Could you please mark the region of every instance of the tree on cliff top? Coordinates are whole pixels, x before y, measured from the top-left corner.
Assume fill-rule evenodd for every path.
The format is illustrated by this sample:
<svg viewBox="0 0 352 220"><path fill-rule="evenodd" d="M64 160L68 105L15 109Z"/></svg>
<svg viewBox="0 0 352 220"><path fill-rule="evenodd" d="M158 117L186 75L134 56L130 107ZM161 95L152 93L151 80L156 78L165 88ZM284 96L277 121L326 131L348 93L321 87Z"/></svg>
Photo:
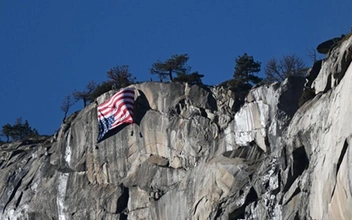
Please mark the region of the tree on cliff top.
<svg viewBox="0 0 352 220"><path fill-rule="evenodd" d="M71 106L74 105L75 101L74 103L74 100L72 100L70 95L67 95L62 102L61 106L60 107L63 112L64 112L64 116L63 120L64 122L67 116L67 114Z"/></svg>
<svg viewBox="0 0 352 220"><path fill-rule="evenodd" d="M123 88L131 84L135 83L136 78L130 73L128 65L123 65L121 66L116 66L112 68L107 72L107 76L112 84L114 84L115 88L118 89Z"/></svg>
<svg viewBox="0 0 352 220"><path fill-rule="evenodd" d="M175 82L186 82L190 84L196 84L201 85L202 83L202 82L201 78L205 76L203 74L199 74L197 71L189 74L185 73L181 73L176 77L174 79Z"/></svg>
<svg viewBox="0 0 352 220"><path fill-rule="evenodd" d="M6 137L6 142L9 142L9 140L11 136L12 130L12 126L8 123L4 125L3 124L1 135L2 136Z"/></svg>
<svg viewBox="0 0 352 220"><path fill-rule="evenodd" d="M39 136L39 135L38 131L34 128L31 128L27 120L26 119L24 123L22 122L22 118L18 118L17 120L16 118L16 123L13 125L8 124L8 123L3 126L2 129L1 134L2 132L2 136L5 136L7 140L6 141L7 143L10 139L11 138L13 140L23 140L27 138L35 138Z"/></svg>
<svg viewBox="0 0 352 220"><path fill-rule="evenodd" d="M94 90L89 98L90 103L91 102L95 100L96 98L105 93L113 89L114 83L110 81L104 81L106 82L102 82L102 83L97 85L96 89Z"/></svg>
<svg viewBox="0 0 352 220"><path fill-rule="evenodd" d="M91 100L90 97L92 93L96 88L97 86L95 82L94 81L90 81L86 86L86 89L82 91L79 91L75 90L72 94L72 95L75 99L77 101L81 99L83 100L84 107L86 107L87 103L87 102Z"/></svg>
<svg viewBox="0 0 352 220"><path fill-rule="evenodd" d="M234 70L233 79L227 80L219 85L224 86L235 92L242 100L247 95L249 90L252 88L253 84L257 84L258 83L263 79L255 75L260 71L261 64L260 62L254 61L254 60L253 56L249 56L246 52L242 56L238 56L235 60L235 65Z"/></svg>
<svg viewBox="0 0 352 220"><path fill-rule="evenodd" d="M173 74L174 74L180 75L185 74L189 71L189 67L186 64L189 58L187 54L182 54L180 55L177 54L173 55L167 60L163 62L159 60L153 64L152 63L152 68L150 69L150 73L152 74L156 74L158 75L160 80L162 80L168 77L169 77L170 81L173 81Z"/></svg>
<svg viewBox="0 0 352 220"><path fill-rule="evenodd" d="M179 55L175 54L170 58L166 61L162 62L158 60L156 63L152 64L152 68L150 69L150 73L153 74L157 74L159 77L160 81L161 81L166 78L169 77L170 81L181 82L185 82L191 84L202 84L202 79L200 78L204 77L204 75L197 72L198 71L192 72L190 73L191 68L187 65L187 62L189 58L187 54L183 54ZM175 78L172 74L176 74Z"/></svg>
<svg viewBox="0 0 352 220"><path fill-rule="evenodd" d="M307 67L305 66L304 61L300 58L293 54L294 55L287 55L278 60L275 58L270 59L267 63L265 67L266 81L271 82L277 81L280 82L284 81L287 77L292 76L304 76L307 71Z"/></svg>
<svg viewBox="0 0 352 220"><path fill-rule="evenodd" d="M262 79L260 77L253 75L258 73L259 72L261 67L261 63L259 62L254 61L253 56L249 56L246 52L242 56L238 56L235 60L235 65L233 78L239 83L246 84L254 83L253 84L259 83Z"/></svg>

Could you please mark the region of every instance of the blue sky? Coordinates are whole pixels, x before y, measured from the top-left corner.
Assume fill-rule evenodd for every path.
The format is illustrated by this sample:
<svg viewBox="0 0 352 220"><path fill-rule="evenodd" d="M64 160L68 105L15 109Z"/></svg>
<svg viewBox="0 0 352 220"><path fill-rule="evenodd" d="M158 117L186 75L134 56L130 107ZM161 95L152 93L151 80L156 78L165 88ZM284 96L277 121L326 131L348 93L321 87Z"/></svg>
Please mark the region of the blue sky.
<svg viewBox="0 0 352 220"><path fill-rule="evenodd" d="M262 62L262 73L268 59L290 54L296 54L304 59L308 66L312 64L307 56L308 50L314 48L323 41L351 31L351 17L352 1L333 0L307 1L270 1L249 0L245 1L225 0L214 1L206 0L180 0L176 1L160 0L139 1L135 0L68 1L40 0L27 1L3 0L0 3L0 98L1 108L0 126L8 123L13 124L18 117L25 119L42 134L53 134L61 125L63 113L60 109L61 101L74 90L82 90L89 81L93 80L99 82L106 80L106 73L111 67L127 64L138 81L148 81L151 76L148 70L157 59L164 60L175 54L187 53L190 58L188 63L193 69L205 75L203 82L210 85L216 85L228 79L232 78L235 58L245 52L253 56L256 61ZM70 113L81 108L83 103L79 102L71 109Z"/></svg>

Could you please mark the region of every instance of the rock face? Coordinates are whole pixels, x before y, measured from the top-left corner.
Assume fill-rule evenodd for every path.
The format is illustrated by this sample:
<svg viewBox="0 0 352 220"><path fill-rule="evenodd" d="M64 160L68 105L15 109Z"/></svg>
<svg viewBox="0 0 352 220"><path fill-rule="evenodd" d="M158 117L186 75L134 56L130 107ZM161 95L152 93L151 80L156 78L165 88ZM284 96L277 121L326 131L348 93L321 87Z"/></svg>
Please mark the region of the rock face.
<svg viewBox="0 0 352 220"><path fill-rule="evenodd" d="M232 92L220 87L204 87L175 83L159 83L151 82L133 85L136 89L135 106L135 124L122 126L110 132L104 140L96 144L98 132L97 116L95 102L70 116L55 135L45 140L16 142L5 144L0 147L0 219L188 219L352 219L352 172L350 168L352 161L352 124L350 120L352 113L352 70L350 66L352 41L351 37L332 50L330 57L322 61L322 66L312 85L317 94L314 99L307 102L299 108L298 102L306 82L303 78L288 78L282 83L261 86L250 90L243 106ZM99 104L112 95L112 91L98 98Z"/></svg>
<svg viewBox="0 0 352 220"><path fill-rule="evenodd" d="M336 44L337 43L345 37L346 36L342 34L340 37L336 37L323 42L317 46L317 52L321 53L322 54L328 54L331 48L335 46Z"/></svg>

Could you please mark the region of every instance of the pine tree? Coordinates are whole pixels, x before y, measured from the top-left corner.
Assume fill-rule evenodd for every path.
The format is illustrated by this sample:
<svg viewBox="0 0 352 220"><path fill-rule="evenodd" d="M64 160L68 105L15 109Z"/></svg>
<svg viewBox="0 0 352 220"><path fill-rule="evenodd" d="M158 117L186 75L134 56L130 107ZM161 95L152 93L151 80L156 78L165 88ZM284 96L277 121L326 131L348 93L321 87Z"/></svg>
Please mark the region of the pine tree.
<svg viewBox="0 0 352 220"><path fill-rule="evenodd" d="M5 136L6 138L6 142L9 142L9 138L10 138L13 131L13 127L8 123L2 126L2 136Z"/></svg>
<svg viewBox="0 0 352 220"><path fill-rule="evenodd" d="M205 76L204 75L197 72L195 72L188 74L186 73L178 74L178 76L174 78L174 81L177 82L186 82L190 84L194 84L201 85L203 84L201 78Z"/></svg>
<svg viewBox="0 0 352 220"><path fill-rule="evenodd" d="M22 118L20 117L21 118L17 118L15 123L14 125L10 127L8 125L6 126L10 128L9 137L13 140L23 140L27 138L37 138L39 135L38 131L36 129L32 129L30 126L28 121L26 119L24 123L22 122Z"/></svg>
<svg viewBox="0 0 352 220"><path fill-rule="evenodd" d="M261 64L262 63L254 61L253 56L248 56L245 52L242 56L238 56L235 60L236 63L234 71L234 79L240 83L249 84L254 84L258 83L262 80L260 77L253 75L259 72L260 72Z"/></svg>
<svg viewBox="0 0 352 220"><path fill-rule="evenodd" d="M187 54L180 54L182 55L174 54L176 55L172 55L172 57L167 60L163 62L159 60L156 63L152 64L152 68L150 69L150 73L152 74L156 74L160 77L159 78L161 81L166 78L169 77L170 81L173 81L173 74L181 75L183 74L187 74L190 68L186 64L189 58Z"/></svg>

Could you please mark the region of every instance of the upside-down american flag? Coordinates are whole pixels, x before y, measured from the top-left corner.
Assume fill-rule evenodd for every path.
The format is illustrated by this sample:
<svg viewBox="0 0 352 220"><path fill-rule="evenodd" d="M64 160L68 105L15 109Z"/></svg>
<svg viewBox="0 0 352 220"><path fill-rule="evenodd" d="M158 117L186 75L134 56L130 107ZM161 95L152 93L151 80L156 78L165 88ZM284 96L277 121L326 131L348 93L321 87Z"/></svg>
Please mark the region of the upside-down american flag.
<svg viewBox="0 0 352 220"><path fill-rule="evenodd" d="M108 131L115 128L120 125L124 123L133 123L134 96L134 88L124 88L118 92L113 96L103 103L99 105L97 109L98 113L99 133L97 141L100 141Z"/></svg>

